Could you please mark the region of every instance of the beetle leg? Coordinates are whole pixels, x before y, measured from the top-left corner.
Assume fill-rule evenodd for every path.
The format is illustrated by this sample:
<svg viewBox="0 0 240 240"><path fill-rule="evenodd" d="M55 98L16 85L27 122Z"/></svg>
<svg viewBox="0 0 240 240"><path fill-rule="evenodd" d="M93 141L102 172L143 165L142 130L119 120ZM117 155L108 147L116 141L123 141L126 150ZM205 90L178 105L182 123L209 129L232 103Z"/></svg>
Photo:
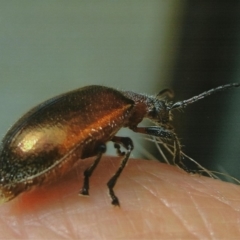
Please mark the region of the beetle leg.
<svg viewBox="0 0 240 240"><path fill-rule="evenodd" d="M122 153L119 148L120 148L120 146L119 144L123 145L127 150L127 151L123 159L122 160L120 165L117 171L116 172L110 179L107 183L107 185L109 189L109 194L112 200L112 204L116 206L120 206L119 201L115 194L113 189L120 175L127 163L132 150L133 150L133 143L131 139L127 137L119 137L115 136L110 140L114 142L115 142L115 146L117 149L118 152L119 150L121 155Z"/></svg>
<svg viewBox="0 0 240 240"><path fill-rule="evenodd" d="M169 139L174 141L174 150L173 163L177 165L182 165L181 158L181 147L180 142L176 134L172 131L168 129L166 129L160 126L152 126L150 127L140 127L132 128L133 131L136 132L158 137L162 139Z"/></svg>
<svg viewBox="0 0 240 240"><path fill-rule="evenodd" d="M104 154L106 150L106 146L105 144L101 144L99 147L99 151L97 157L91 166L87 168L84 172L84 181L83 186L80 192L81 195L89 195L89 179L91 176L94 170L97 166L100 161L103 154L103 152Z"/></svg>
<svg viewBox="0 0 240 240"><path fill-rule="evenodd" d="M121 148L119 143L114 143L114 147L116 148L117 154L119 156L124 156L125 154L125 152L121 151L121 149L119 148Z"/></svg>

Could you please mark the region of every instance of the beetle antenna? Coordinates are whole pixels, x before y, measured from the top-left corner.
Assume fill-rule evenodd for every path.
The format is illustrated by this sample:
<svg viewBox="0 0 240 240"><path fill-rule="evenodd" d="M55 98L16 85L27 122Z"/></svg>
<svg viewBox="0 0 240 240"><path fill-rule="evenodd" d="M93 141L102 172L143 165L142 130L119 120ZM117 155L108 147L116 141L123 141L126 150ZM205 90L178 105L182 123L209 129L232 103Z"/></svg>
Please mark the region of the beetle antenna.
<svg viewBox="0 0 240 240"><path fill-rule="evenodd" d="M239 87L240 85L240 83L230 83L232 84L228 84L217 87L204 92L200 94L189 99L177 102L173 104L170 108L170 110L180 108L184 108L190 104L191 104L206 97L223 90L229 89L235 87Z"/></svg>

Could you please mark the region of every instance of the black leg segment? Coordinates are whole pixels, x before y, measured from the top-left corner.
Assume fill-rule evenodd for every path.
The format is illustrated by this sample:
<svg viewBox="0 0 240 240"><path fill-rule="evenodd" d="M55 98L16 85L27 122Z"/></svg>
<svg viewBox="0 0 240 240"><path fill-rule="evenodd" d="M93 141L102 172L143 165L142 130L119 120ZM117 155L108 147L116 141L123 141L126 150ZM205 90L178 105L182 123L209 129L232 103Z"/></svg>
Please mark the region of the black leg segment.
<svg viewBox="0 0 240 240"><path fill-rule="evenodd" d="M99 147L99 151L97 157L91 166L84 171L84 181L83 186L80 192L81 195L89 195L89 179L91 176L94 170L97 166L100 161L103 154L103 152L104 154L106 150L106 146L105 144L101 144Z"/></svg>
<svg viewBox="0 0 240 240"><path fill-rule="evenodd" d="M152 126L148 127L140 127L132 128L133 131L140 133L147 134L153 136L158 137L164 140L170 140L174 141L175 146L174 147L175 151L174 153L173 162L178 165L181 161L181 153L180 155L181 150L181 146L176 134L172 131L163 127L159 126Z"/></svg>
<svg viewBox="0 0 240 240"><path fill-rule="evenodd" d="M120 137L114 136L112 140L115 144L115 146L121 155L122 153L119 148L120 147L119 144L123 146L127 151L125 154L124 158L123 158L119 167L115 174L114 174L108 182L107 185L109 189L109 193L112 200L112 204L116 206L120 206L119 201L116 195L115 194L113 189L120 175L127 163L132 150L133 150L133 143L131 139L127 137Z"/></svg>

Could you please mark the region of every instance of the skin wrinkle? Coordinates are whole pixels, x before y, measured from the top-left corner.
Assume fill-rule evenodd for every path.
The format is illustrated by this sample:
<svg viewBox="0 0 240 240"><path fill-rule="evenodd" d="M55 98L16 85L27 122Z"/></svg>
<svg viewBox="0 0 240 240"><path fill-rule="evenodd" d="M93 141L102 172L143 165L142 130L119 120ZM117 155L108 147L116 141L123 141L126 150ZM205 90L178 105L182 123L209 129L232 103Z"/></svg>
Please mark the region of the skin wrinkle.
<svg viewBox="0 0 240 240"><path fill-rule="evenodd" d="M67 226L68 232L69 233L73 236L70 236L75 239L76 237L77 239L77 236L73 225L71 219L72 214L70 213L76 212L74 213L79 212L79 209L78 209L74 211L69 208L69 205L65 205L63 200L65 199L61 199L61 204L63 211L64 217L63 217L66 221L64 222L67 222Z"/></svg>
<svg viewBox="0 0 240 240"><path fill-rule="evenodd" d="M198 213L200 216L208 234L210 231L210 236L213 236L214 232L214 229L209 229L209 226L203 214L200 214L201 210L196 207L199 207L195 204L194 204ZM178 214L175 208L171 208L172 212L181 220L184 226L188 231L190 233L192 233L191 229L188 227L189 225L187 222L183 221L185 219ZM214 196L214 194L210 194L210 198L214 198L220 202L226 204L227 206L231 206L230 205L223 196L220 198ZM201 191L201 189L198 189L194 188L190 185L188 185L188 187L190 186L194 191L198 191L202 194L204 193L205 196L209 197L208 193ZM159 179L163 180L159 175L154 174L150 172L144 171L151 175ZM197 180L197 182L205 186L206 187L202 181ZM148 190L150 189L146 188L146 190L147 190L154 195L155 195L154 192ZM222 192L214 190L214 191L219 194ZM192 195L190 199L191 199L193 203L195 203L193 200L193 199ZM168 182L172 184L172 182L166 181ZM164 199L160 198L158 199L162 200ZM221 201L225 199L225 203L224 201ZM164 204L167 206L168 206L168 204ZM197 236L194 233L195 237ZM188 194L189 196L189 192L187 192ZM192 178L195 180L197 179ZM164 178L165 182L166 180ZM174 186L176 186L175 184ZM199 234L198 232L197 234Z"/></svg>
<svg viewBox="0 0 240 240"><path fill-rule="evenodd" d="M147 227L146 229L146 224L143 224L144 228L144 230L142 227L141 231L142 229L142 234L146 234L148 233L150 238L150 233L152 232L153 228L152 226L151 228L152 222L150 224L148 218L145 218L144 215L146 216L144 212L143 214L143 211L147 212L148 214L158 216L153 213L155 212L151 212L150 213L149 208L141 208L139 212L140 212L140 213L143 217L139 219L142 219L143 221L143 223L147 223ZM136 233L137 235L139 231L137 227L136 229L136 222L131 219L129 215L128 218L128 219L131 224L131 225L134 230L131 235L136 236Z"/></svg>
<svg viewBox="0 0 240 240"><path fill-rule="evenodd" d="M198 215L199 215L201 219L206 231L205 230L205 234L209 234L208 229L206 225L206 223L202 217L202 214L201 216L199 210L200 212L200 210L196 204L194 200L194 199L193 195L189 192L185 192L187 193L189 198L195 207L194 210L195 208ZM194 232L192 231L192 228L190 227L188 228L189 232L192 232L197 237L201 239L204 237L206 237L206 235L204 236L205 235L200 236L198 235L202 232L198 231L199 232L194 231ZM184 218L181 219L184 221ZM187 223L186 226L188 226ZM209 235L208 237L210 237Z"/></svg>
<svg viewBox="0 0 240 240"><path fill-rule="evenodd" d="M23 237L27 236L26 229L22 225L25 225L23 224L22 224L24 219L24 217L23 216L17 217L14 215L10 215L10 217L6 218L6 216L3 222L8 223L9 230L10 228L12 232L13 230L14 232L14 233L18 235L19 237L25 236ZM12 219L16 219L15 222L17 222L18 228L13 227L12 223ZM6 219L10 219L8 220L6 222Z"/></svg>
<svg viewBox="0 0 240 240"><path fill-rule="evenodd" d="M145 175L145 173L147 174L154 177L158 180L164 181L169 184L170 184L174 187L178 186L175 184L173 184L173 182L166 179L168 178L163 178L159 175L153 173L140 168L139 169L146 172L144 172ZM157 196L157 193L156 195L154 190L149 192L151 193L155 196ZM146 189L149 191L147 188Z"/></svg>
<svg viewBox="0 0 240 240"><path fill-rule="evenodd" d="M13 224L9 221L6 221L6 219L2 220L1 221L1 226L2 226L4 230L5 231L1 232L1 237L3 240L4 236L5 238L4 233L9 231L8 230L9 228L12 232L12 228L14 230L14 234L13 239L15 238L17 239L21 238L19 237L22 236L21 232L17 231L11 226Z"/></svg>
<svg viewBox="0 0 240 240"><path fill-rule="evenodd" d="M235 209L233 205L232 207L232 203L226 199L224 195L223 195L220 197L212 195L211 196L220 202L231 208L232 210L236 210L239 211L240 209ZM218 191L217 191L216 192L220 194L222 193Z"/></svg>
<svg viewBox="0 0 240 240"><path fill-rule="evenodd" d="M50 216L51 216L55 214L59 214L57 213L62 212L62 209L58 208L59 209L53 208L55 209L51 209L48 211L44 211L46 212L40 213L42 214L38 216L38 220L41 222L44 222L44 219L46 219Z"/></svg>
<svg viewBox="0 0 240 240"><path fill-rule="evenodd" d="M132 214L127 214L127 221L126 221L128 224L128 229L131 229L131 233L128 232L127 235L125 233L123 229L122 234L124 234L125 235L121 235L120 239L133 239L131 238L137 239L136 236L137 236L139 232L139 228L138 223L135 219L135 221L132 220L131 215ZM151 230L153 230L149 227L149 223L147 229L146 226L144 223L146 223L146 218L140 218L139 216L139 225L144 226L142 227L141 228L141 235L147 234L149 240L151 237ZM143 212L143 209L139 209L139 214L143 215L142 210ZM124 225L122 225L123 227L124 230Z"/></svg>
<svg viewBox="0 0 240 240"><path fill-rule="evenodd" d="M73 227L71 223L72 223L69 218L72 215L68 214L68 213L66 209L64 204L63 204L61 200L61 207L63 210L63 217L65 220L66 231L69 236L70 236L70 234L72 239L76 239L77 236L75 235L75 231L73 231Z"/></svg>
<svg viewBox="0 0 240 240"><path fill-rule="evenodd" d="M209 196L215 199L221 203L229 207L234 210L237 210L235 209L234 209L229 200L227 200L223 194L221 192L221 191L211 187L210 189L209 186L208 186L203 182L199 180L195 179L194 179L196 182L204 186L205 189L206 187L212 191L210 192L214 191L213 193L206 193L202 192L201 189L197 188L198 189L194 188L194 190L196 190L201 193L202 193L207 196L209 197ZM189 185L189 188L190 186L193 190L193 186ZM217 195L221 195L222 196L218 196L216 195L219 194ZM214 193L218 193L217 194L215 194Z"/></svg>
<svg viewBox="0 0 240 240"><path fill-rule="evenodd" d="M28 215L23 218L23 224L22 224L23 226L24 236L26 239L30 239L34 237L35 237L35 232L33 231L29 231L28 232L29 228L34 229L38 229L42 228L42 227L39 220L38 216L35 217L31 216L31 218L27 218L30 216ZM23 236L20 237L23 238ZM31 228L34 227L36 228Z"/></svg>
<svg viewBox="0 0 240 240"><path fill-rule="evenodd" d="M169 184L173 187L176 188L177 185L171 181L168 180L170 179L161 176L157 174L155 174L149 171L145 171L144 174L148 175L147 174L154 177L158 180L163 181ZM154 194L155 192L153 189L152 193ZM157 198L157 194L155 194L156 196ZM162 172L161 175L163 175Z"/></svg>
<svg viewBox="0 0 240 240"><path fill-rule="evenodd" d="M16 234L20 234L20 233L19 229L17 225L20 225L16 222L19 222L15 219L17 218L13 216L11 216L7 218L5 217L3 221L2 219L2 224L3 224L7 227L11 229L13 229Z"/></svg>
<svg viewBox="0 0 240 240"><path fill-rule="evenodd" d="M70 235L70 233L67 229L65 224L60 224L62 225L58 224L54 224L53 225L54 221L55 220L49 221L49 219L48 217L48 221L44 222L45 221L42 221L43 225L44 223L46 227L47 228L51 231L52 231L53 234L56 234L57 237L66 238L70 238L68 239L72 238L68 235ZM64 221L64 223L68 222L66 221ZM56 216L57 215L53 216L56 217Z"/></svg>
<svg viewBox="0 0 240 240"><path fill-rule="evenodd" d="M211 233L210 234L211 237L217 234L215 229L210 227L212 226L207 219L207 218L204 217L204 213L202 208L200 204L199 206L198 204L190 194L190 197L192 201L195 206L195 207L204 223L207 229L207 233ZM217 208L226 208L226 206L230 208L230 211L236 209L232 208L231 204L227 201L225 197L221 198L218 197L213 194L206 193L206 195L208 198L217 200L220 203L224 205ZM216 191L214 192L220 194L222 193L218 190L214 189ZM199 181L198 182L198 183L203 184L205 188L206 186L203 182ZM202 193L204 192L200 191L199 190L201 189L196 188L194 189ZM225 199L225 201L222 201L222 199ZM213 209L215 208L215 204L213 207ZM224 210L227 212L228 212L228 210ZM212 190L213 190L213 188L209 189ZM229 222L225 222L226 224ZM224 226L225 226L224 222L223 225ZM212 206L210 206L211 207L212 209ZM217 235L216 237L218 237ZM239 233L239 230L238 231Z"/></svg>
<svg viewBox="0 0 240 240"><path fill-rule="evenodd" d="M201 194L197 196L206 197L210 197L208 196L214 197L213 194L209 194L208 191L207 193L205 189L207 185L205 184L207 183L203 182L198 181L196 182L202 185L204 190L202 192L201 188L196 188L196 186L194 187L190 184L186 183L188 182L185 183L187 187L195 191L197 191L195 195L197 195L197 193L199 193ZM196 180L195 178L194 180Z"/></svg>
<svg viewBox="0 0 240 240"><path fill-rule="evenodd" d="M88 229L90 228L92 232L93 235L95 232L98 233L98 238L102 239L99 235L105 236L101 233L101 228L99 227L99 223L101 223L101 225L104 221L108 221L107 217L106 217L103 215L101 215L101 219L99 222L99 218L95 216L93 217L91 213L92 211L97 213L99 211L96 206L92 206L91 209L87 208L86 211L84 208L83 211L77 212L75 211L71 213L71 218L69 218L70 222L70 223L73 227L73 232L77 239L80 238L82 239L83 238L87 236L89 236L89 231ZM87 224L81 225L77 225L79 226L74 225L74 222L78 220L75 218L82 218L84 215L85 223ZM95 238L93 237L92 237L93 239Z"/></svg>
<svg viewBox="0 0 240 240"><path fill-rule="evenodd" d="M70 235L73 235L68 232L64 231L63 225L59 226L58 224L57 228L58 227L57 229L56 226L52 226L53 227L48 228L51 232L52 230L53 236L55 233L56 237L56 238L71 239L72 239L72 236Z"/></svg>
<svg viewBox="0 0 240 240"><path fill-rule="evenodd" d="M71 221L68 225L73 227L73 230L68 228L70 238L81 239L113 239L117 237L130 239L139 237L139 239L157 239L157 235L162 237L162 239L194 239L215 238L220 239L225 230L225 239L229 229L230 238L235 236L239 236L239 230L235 230L240 219L238 211L232 214L233 210L230 210L229 222L227 217L228 212L224 215L225 211L225 205L221 205L224 209L215 209L216 216L220 216L221 222L215 222L213 213L204 199L203 195L204 183L204 178L189 177L189 174L183 174L174 168L158 163L143 161L130 161L128 166L123 173L116 187L116 191L122 204L120 209L114 208L110 205L105 184L120 162L121 158L113 158L113 160L103 158L98 170L94 173L90 182L92 187L89 198L78 198L77 193L81 185L75 177L74 171L69 174L71 183L76 188L70 187L71 191L64 191L60 189L55 185L47 190L46 194L52 191L62 192L64 196L57 205L56 208L61 207L67 213L60 218L54 210L51 214L55 215L57 223L63 224L63 222ZM33 208L28 208L26 213L24 209L17 214L35 221L30 213L41 214L52 209L55 205L55 201L49 200L43 202L40 198L40 202L33 204ZM56 236L56 234L48 229L42 236L45 226L39 226L47 218L51 218L48 223L52 222L53 217L45 215L46 218L42 218L42 222L37 222L35 227L28 225L25 230L31 231L27 238L40 238L49 235L53 238L65 238L62 235ZM191 192L194 199L200 207L198 211L203 211L203 216L214 223L213 228L215 235L209 235L209 230L205 228L200 217L198 212L188 206L191 200ZM226 194L226 199L229 193L231 197L235 195L233 185L229 185L229 190L222 187L227 185L220 182L219 189L221 194ZM218 181L206 179L206 184L212 185L214 188L218 188ZM19 202L23 202L19 206L23 208L25 200L31 199L31 194L28 196L21 196ZM81 162L80 167L84 169L92 162L92 159L86 162ZM70 182L66 178L60 186L64 185L69 189ZM152 168L152 172L160 173L155 175L145 174ZM186 194L182 194L176 186L180 186ZM188 187L191 183L196 185L196 189ZM187 225L188 229L182 227L186 224L186 220L190 222ZM26 235L15 237L27 239ZM139 171L138 166L142 166L143 171ZM201 181L198 186L194 180ZM19 201L12 201L14 206ZM149 189L154 191L149 195ZM183 197L189 200L185 203ZM1 213L4 217L4 207ZM40 194L32 193L41 196L42 194L40 189ZM212 189L208 186L207 192ZM171 207L166 208L164 203ZM4 225L0 226L3 232ZM10 236L5 234L4 239ZM171 179L175 184L170 184ZM152 198L153 194L159 194ZM6 208L12 204L6 204ZM130 193L135 190L137 193ZM15 212L11 211L10 216ZM200 193L200 203L198 197ZM155 200L160 197L160 201ZM177 213L172 213L174 209ZM21 220L21 225L25 223ZM199 188L200 192L195 191ZM173 185L177 191L174 191ZM5 215L8 216L8 210ZM210 199L216 200L209 196ZM174 215L178 214L178 218Z"/></svg>
<svg viewBox="0 0 240 240"><path fill-rule="evenodd" d="M179 222L188 232L190 234L193 236L194 236L190 230L189 232L188 224L186 224L182 221L183 219L181 215L177 214L177 212L173 210L175 209L173 208L165 201L164 202L164 198L159 198L156 193L152 190L149 190L149 188L140 183L136 180L134 179L130 179L133 181L134 181L140 186L146 190L153 196L154 196L156 200L161 201L159 202L163 204L162 205L169 209L171 209L171 213L173 213L173 216L178 217L176 218L180 221ZM150 214L154 214L154 212L152 212L146 211L149 212ZM150 208L145 208L144 210L148 209Z"/></svg>
<svg viewBox="0 0 240 240"><path fill-rule="evenodd" d="M189 187L193 189L193 190L197 190L198 192L203 194L209 197L209 195L222 203L223 203L232 208L231 204L224 196L220 191L214 188L208 188L212 191L213 191L219 195L221 195L221 197L216 196L212 193L207 193L198 188L196 189L197 188L192 186L194 185L189 184L186 182L185 184ZM200 176L194 175L191 177L193 177L192 179L199 184L203 185L203 189L205 189L207 185L206 184L204 180L200 179L202 177ZM158 177L160 177L159 176L153 173L149 172L147 172L153 176ZM168 182L167 180L168 183L172 184L172 182L170 181ZM161 179L166 181L166 179L162 179L161 177ZM191 176L190 174L189 176ZM216 179L215 181L217 181ZM234 210L236 210L235 208Z"/></svg>
<svg viewBox="0 0 240 240"><path fill-rule="evenodd" d="M167 181L167 178L164 177L163 179L164 174L165 176L164 172L161 172L160 174L156 174L152 172L145 169L144 169L138 165L138 169L143 172L150 175L155 177L159 180L163 180L167 182L168 183L172 184L172 186L175 186L172 181ZM176 168L177 171L180 172L185 174L186 173L182 171L184 170L181 170L179 171L179 168ZM161 176L159 175L161 174ZM169 176L168 177L169 179Z"/></svg>
<svg viewBox="0 0 240 240"><path fill-rule="evenodd" d="M147 187L143 184L139 182L135 179L130 179L133 181L143 188L144 189L148 191L148 193L149 193L156 198L157 198L157 194L152 190Z"/></svg>
<svg viewBox="0 0 240 240"><path fill-rule="evenodd" d="M147 219L143 219L144 223L146 223L147 221L148 225L147 223L147 227L146 229L146 224L144 224L144 229L142 229L142 234L147 234L148 232L149 238L150 238L152 230L150 227L151 223L149 225L149 221ZM131 233L132 237L134 236L134 238L139 231L138 232L137 228L133 227L135 228L134 231L136 231ZM134 224L131 225L134 226ZM131 222L133 222L132 220ZM130 235L129 237L131 237Z"/></svg>
<svg viewBox="0 0 240 240"><path fill-rule="evenodd" d="M189 187L195 191L196 191L200 192L202 196L206 195L205 196L211 199L214 199L218 201L228 207L230 207L230 210L234 210L236 209L232 207L231 204L225 197L221 192L221 191L214 188L209 188L203 180L200 180L200 178L193 178L194 181L202 185L203 185L203 189L207 187L210 190L211 192L206 192L206 190L201 191L201 188L194 188L193 185L188 185L190 184L186 183L188 187ZM197 210L199 214L202 212L201 218L203 219L205 226L209 227L206 229L210 232L211 236L215 234L216 232L213 228L211 232L209 228L210 227L208 222L204 219L203 212L200 208L198 208L197 209L198 205L196 205ZM219 195L221 195L221 197L215 196L214 193L216 193ZM191 199L193 200L193 199L191 194ZM212 181L216 181L218 180L214 180ZM215 192L211 193L212 191L213 191ZM193 202L195 204L194 200ZM202 195L203 194L205 195Z"/></svg>
<svg viewBox="0 0 240 240"><path fill-rule="evenodd" d="M115 218L111 221L106 217L105 216L103 220L101 220L101 224L102 224L108 227L110 223L111 224L112 224L111 228L111 232L108 233L108 235L105 235L106 237L106 239L111 239L114 234L114 233L117 228L117 232L121 234L121 236L118 235L118 238L124 238L122 239L126 238L125 231L124 232L125 227L125 223L128 222L129 219L128 219L124 222L120 221L118 217L118 216L117 212ZM102 236L104 236L104 233L101 230ZM102 229L103 230L106 228ZM122 214L121 212L120 214Z"/></svg>
<svg viewBox="0 0 240 240"><path fill-rule="evenodd" d="M128 223L130 224L132 229L133 229L134 233L137 233L138 231L136 227L135 228L135 223L134 222L130 217L128 214L127 219Z"/></svg>
<svg viewBox="0 0 240 240"><path fill-rule="evenodd" d="M17 217L15 214L11 213L11 218L12 218L16 221L17 225L16 223L16 229L13 230L19 234L19 235L23 233L24 233L25 237L26 235L25 228L22 227L22 225L24 217L23 215Z"/></svg>
<svg viewBox="0 0 240 240"><path fill-rule="evenodd" d="M69 237L69 231L66 230L66 226L62 224L61 225L57 224L53 224L55 223L55 220L52 218L56 218L56 215L58 215L62 216L63 212L63 210L62 205L61 207L52 209L50 211L36 215L33 220L31 219L27 219L29 220L24 222L28 224L25 224L26 227L29 227L29 225L33 226L36 225L34 226L40 225L38 226L43 226L47 229L53 234L51 235L56 235L56 237L67 238ZM38 224L32 224L37 222L40 223Z"/></svg>
<svg viewBox="0 0 240 240"><path fill-rule="evenodd" d="M194 200L194 197L187 192L186 192L189 196L195 207L197 213L200 217L202 220L203 225L204 223L205 229L206 229L205 234L211 234L206 238L210 238L210 236L213 236L214 231L210 231L209 224L204 216L203 212L201 210ZM188 232L193 234L194 236L200 238L201 240L201 236L199 236L200 232L194 233L191 228L188 227L189 225L190 224L183 220L186 219L178 213L177 210L179 208L171 208L172 211L177 215L184 225L188 231Z"/></svg>
<svg viewBox="0 0 240 240"><path fill-rule="evenodd" d="M197 209L198 214L201 218L207 231L207 234L211 235L208 237L213 237L214 235L214 230L210 228L211 224L206 220L206 216L205 218L203 211L201 211L201 209L199 205L192 199L194 198L191 198L192 201L195 206L196 211Z"/></svg>
<svg viewBox="0 0 240 240"><path fill-rule="evenodd" d="M91 229L93 233L95 232L95 228L96 224L91 224L91 223L89 224L85 224L80 226L76 226L74 229L75 234L74 234L76 237L76 239L82 238L83 240L84 236L88 236L89 228ZM92 239L94 239L93 235L92 234Z"/></svg>
<svg viewBox="0 0 240 240"><path fill-rule="evenodd" d="M185 228L189 234L193 237L195 236L190 230L188 226L188 224L184 223L186 222L182 220L185 219L179 214L175 211L174 212L175 208L173 208L169 207L167 203L162 199L164 198L159 198L160 201L164 203L167 208L171 209L171 213L173 213L173 214L179 221L179 222L183 228Z"/></svg>
<svg viewBox="0 0 240 240"><path fill-rule="evenodd" d="M122 235L120 236L117 237L119 238L123 238L123 239L127 237L125 234L124 228L124 224L120 221L118 221L120 220L116 218L115 221L116 219L117 224L115 225L117 225L119 229L119 233L120 231ZM111 236L113 236L109 234L108 238L106 235L106 239L110 239ZM131 221L129 221L128 215L127 217L127 222L131 223ZM134 227L134 225L130 225L133 227Z"/></svg>

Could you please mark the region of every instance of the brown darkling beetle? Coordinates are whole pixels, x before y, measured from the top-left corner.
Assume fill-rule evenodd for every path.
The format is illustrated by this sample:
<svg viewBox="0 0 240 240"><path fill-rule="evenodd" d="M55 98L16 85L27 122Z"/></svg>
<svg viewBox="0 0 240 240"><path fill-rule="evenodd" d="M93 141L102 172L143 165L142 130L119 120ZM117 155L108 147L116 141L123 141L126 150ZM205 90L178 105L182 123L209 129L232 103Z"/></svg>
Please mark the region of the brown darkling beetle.
<svg viewBox="0 0 240 240"><path fill-rule="evenodd" d="M131 152L133 148L133 144L131 138L115 136L121 127L127 127L136 132L156 136L162 139L172 139L175 143L174 163L180 164L180 153L181 149L179 141L176 135L170 127L171 115L171 110L183 108L211 94L225 89L239 86L240 84L234 83L225 85L212 89L192 98L172 104L163 99L163 95L167 91L162 91L156 96L149 96L129 91L119 91L112 88L94 85L81 88L55 97L40 104L31 110L18 120L8 132L1 143L0 150L0 203L6 202L34 186L53 181L57 179L71 169L78 160L93 156L97 156L92 165L84 171L84 181L81 194L88 195L89 185L89 179L106 149L106 142L110 141L114 142L117 149L118 154L121 155L120 144L127 150L117 171L110 179L107 184L113 205L119 205L119 202L113 190L116 183L129 158ZM144 117L153 121L158 126L144 127L137 127Z"/></svg>

